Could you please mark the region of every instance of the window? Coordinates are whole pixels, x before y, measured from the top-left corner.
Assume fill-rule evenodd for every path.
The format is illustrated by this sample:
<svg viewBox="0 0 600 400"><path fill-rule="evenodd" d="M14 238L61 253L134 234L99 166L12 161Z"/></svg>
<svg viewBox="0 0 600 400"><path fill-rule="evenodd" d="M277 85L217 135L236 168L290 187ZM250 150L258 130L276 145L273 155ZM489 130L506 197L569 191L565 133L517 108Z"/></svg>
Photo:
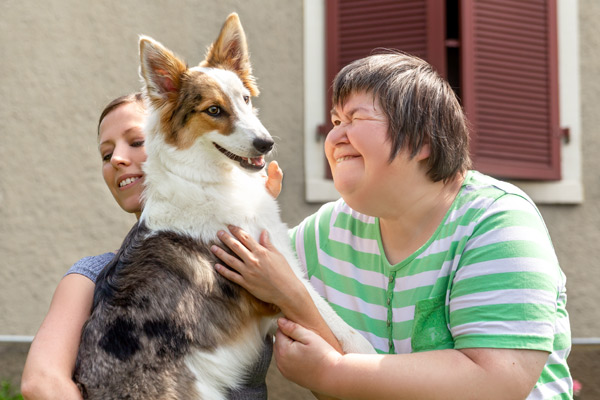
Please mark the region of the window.
<svg viewBox="0 0 600 400"><path fill-rule="evenodd" d="M557 36L569 46L561 50L576 52L577 34L565 29L558 35L556 0L539 0L527 2L511 0L405 0L401 2L390 0L305 0L305 17L305 64L307 76L307 113L321 113L320 133L327 131L330 92L326 95L320 112L316 110L310 111L308 106L318 94L317 84L310 83L326 70L321 88L327 87L339 69L353 60L370 54L377 47L399 49L426 59L449 81L461 99L472 128L472 153L476 170L505 179L527 179L535 182L521 184L539 202L580 202L582 198L579 152L579 109L564 112L559 121L559 55L557 49ZM324 165L318 178L316 162L311 162L311 168L307 168L307 200L324 201L337 195L326 190L327 182L323 178ZM561 19L570 18L576 27L577 14L572 1L558 0ZM570 129L572 141L568 144L562 142L559 122ZM307 141L315 141L314 122L307 118ZM575 87L567 86L567 95L578 97L577 82ZM319 50L328 55L319 63L314 59ZM570 73L577 70L575 53L575 65L561 64ZM317 14L325 24L318 29ZM571 164L561 166L561 146L563 159ZM558 189L553 200L551 192L553 187ZM560 187L569 189L568 195L560 191ZM314 158L308 145L307 156ZM326 35L328 39L327 45L322 43ZM319 32L324 36L317 38Z"/></svg>

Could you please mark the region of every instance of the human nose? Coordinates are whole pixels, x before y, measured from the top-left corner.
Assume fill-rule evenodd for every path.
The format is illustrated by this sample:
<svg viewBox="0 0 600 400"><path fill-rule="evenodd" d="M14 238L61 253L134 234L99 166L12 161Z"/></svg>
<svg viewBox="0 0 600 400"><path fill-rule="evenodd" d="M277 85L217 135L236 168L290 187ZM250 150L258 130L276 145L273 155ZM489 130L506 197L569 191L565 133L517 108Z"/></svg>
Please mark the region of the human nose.
<svg viewBox="0 0 600 400"><path fill-rule="evenodd" d="M334 125L327 135L326 137L326 141L329 145L334 146L337 144L347 142L346 127L344 123L340 123L339 125Z"/></svg>
<svg viewBox="0 0 600 400"><path fill-rule="evenodd" d="M117 168L120 166L125 166L130 164L130 157L128 156L128 152L124 149L118 146L114 149L112 156L111 157L111 163L113 167Z"/></svg>

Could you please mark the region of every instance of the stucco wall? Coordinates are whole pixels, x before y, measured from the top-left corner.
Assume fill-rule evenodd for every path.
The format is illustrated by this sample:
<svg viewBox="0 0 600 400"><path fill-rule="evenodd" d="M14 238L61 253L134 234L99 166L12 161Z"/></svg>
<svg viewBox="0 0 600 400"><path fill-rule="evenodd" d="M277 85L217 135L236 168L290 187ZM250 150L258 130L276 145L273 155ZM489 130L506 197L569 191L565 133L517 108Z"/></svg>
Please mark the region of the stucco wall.
<svg viewBox="0 0 600 400"><path fill-rule="evenodd" d="M579 24L581 90L583 179L585 200L582 204L574 206L540 206L541 211L546 221L563 270L567 276L568 298L567 308L570 314L573 337L581 338L600 337L600 323L597 306L600 302L600 269L597 264L600 259L600 177L599 159L600 143L599 129L600 125L600 37L598 33L597 21L600 17L600 2L593 0L579 0Z"/></svg>
<svg viewBox="0 0 600 400"><path fill-rule="evenodd" d="M137 40L139 34L151 35L194 65L203 58L207 45L215 39L224 20L231 11L238 11L247 35L254 69L262 94L255 102L265 125L277 139L276 157L285 171L285 187L281 197L284 219L292 225L313 208L303 203L302 165L302 1L263 0L180 1L167 3L140 0L83 2L78 0L5 0L0 3L0 48L2 71L0 75L0 136L0 335L34 335L46 312L55 286L71 264L82 257L116 249L134 220L118 208L103 183L95 130L98 116L105 104L114 97L139 89Z"/></svg>

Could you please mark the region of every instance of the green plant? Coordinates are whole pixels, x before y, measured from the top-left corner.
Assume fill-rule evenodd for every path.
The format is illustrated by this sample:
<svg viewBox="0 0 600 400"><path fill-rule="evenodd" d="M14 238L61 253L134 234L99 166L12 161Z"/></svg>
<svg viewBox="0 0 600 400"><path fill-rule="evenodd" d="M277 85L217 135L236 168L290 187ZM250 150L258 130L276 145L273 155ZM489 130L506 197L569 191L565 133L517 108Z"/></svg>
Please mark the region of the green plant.
<svg viewBox="0 0 600 400"><path fill-rule="evenodd" d="M21 394L15 392L15 391L9 381L2 381L0 384L0 400L23 400L23 398Z"/></svg>

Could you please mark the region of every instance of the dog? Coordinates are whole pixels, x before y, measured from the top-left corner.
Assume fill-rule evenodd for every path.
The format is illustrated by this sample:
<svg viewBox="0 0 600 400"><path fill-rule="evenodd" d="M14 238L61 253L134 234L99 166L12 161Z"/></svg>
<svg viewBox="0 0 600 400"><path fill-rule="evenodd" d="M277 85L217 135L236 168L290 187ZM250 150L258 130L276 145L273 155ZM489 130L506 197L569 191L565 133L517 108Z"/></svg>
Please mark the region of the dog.
<svg viewBox="0 0 600 400"><path fill-rule="evenodd" d="M277 203L266 190L264 177L265 157L273 148L274 141L258 118L250 100L259 93L249 61L246 37L236 13L227 18L216 41L208 49L205 60L192 69L160 43L148 37L140 37L140 70L149 112L145 129L147 158L143 167L145 175L144 208L138 223L131 229L114 259L99 275L95 289L92 314L84 326L73 378L86 399L225 399L229 390L240 386L252 365L258 358L267 335L274 331L280 310L263 302L216 272L214 266L217 260L210 250L211 245L221 243L215 234L229 225L237 225L256 238L266 228L273 244L284 256L307 288L319 310L346 352L374 353L369 342L344 322L314 290L303 276L290 244L285 224L280 219Z"/></svg>

